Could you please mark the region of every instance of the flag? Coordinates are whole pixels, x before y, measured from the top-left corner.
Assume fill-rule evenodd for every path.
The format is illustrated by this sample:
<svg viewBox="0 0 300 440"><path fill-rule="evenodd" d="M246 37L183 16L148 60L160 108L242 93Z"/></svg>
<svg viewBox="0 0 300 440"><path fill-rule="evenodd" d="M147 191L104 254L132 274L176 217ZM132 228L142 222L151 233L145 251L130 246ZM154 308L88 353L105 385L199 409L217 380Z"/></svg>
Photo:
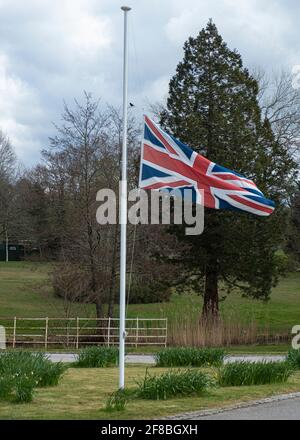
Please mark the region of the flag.
<svg viewBox="0 0 300 440"><path fill-rule="evenodd" d="M164 191L170 192L175 189L184 197L185 189L191 189L193 201L214 209L226 209L244 211L262 216L268 216L274 211L274 202L266 198L253 181L236 172L219 165L192 150L191 148L163 130L147 116L144 116L144 130L142 144L139 187L145 189Z"/></svg>

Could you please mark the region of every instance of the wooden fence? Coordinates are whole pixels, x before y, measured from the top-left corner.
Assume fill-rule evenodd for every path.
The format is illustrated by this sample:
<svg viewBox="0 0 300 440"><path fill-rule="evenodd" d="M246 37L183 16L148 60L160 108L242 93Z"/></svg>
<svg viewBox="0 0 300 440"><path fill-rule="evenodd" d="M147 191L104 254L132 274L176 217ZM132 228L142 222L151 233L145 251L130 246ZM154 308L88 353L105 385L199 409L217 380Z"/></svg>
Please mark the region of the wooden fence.
<svg viewBox="0 0 300 440"><path fill-rule="evenodd" d="M78 317L74 318L25 318L15 317L13 318L0 318L0 325L4 326L6 331L6 343L8 347L21 347L28 346L48 348L55 347L78 348L90 345L102 345L111 346L119 344L119 318L105 318L101 319L91 318L82 318ZM167 319L162 319L140 318L126 318L126 345L131 347L146 346L166 346L167 342Z"/></svg>

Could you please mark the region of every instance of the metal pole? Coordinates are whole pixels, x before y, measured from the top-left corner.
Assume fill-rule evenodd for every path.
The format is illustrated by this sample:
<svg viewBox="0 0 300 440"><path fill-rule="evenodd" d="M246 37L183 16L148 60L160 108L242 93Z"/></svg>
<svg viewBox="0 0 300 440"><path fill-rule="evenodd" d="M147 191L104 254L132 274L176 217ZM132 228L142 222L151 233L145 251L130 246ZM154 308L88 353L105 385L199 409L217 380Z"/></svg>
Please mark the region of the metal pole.
<svg viewBox="0 0 300 440"><path fill-rule="evenodd" d="M123 389L125 385L125 339L126 335L125 328L126 287L126 244L127 210L127 105L127 87L128 65L127 36L127 14L131 9L130 7L124 6L120 8L124 13L124 36L123 81L123 132L122 155L122 173L120 189L121 189L120 202L120 219L121 229L120 252L120 310L119 333L119 388Z"/></svg>

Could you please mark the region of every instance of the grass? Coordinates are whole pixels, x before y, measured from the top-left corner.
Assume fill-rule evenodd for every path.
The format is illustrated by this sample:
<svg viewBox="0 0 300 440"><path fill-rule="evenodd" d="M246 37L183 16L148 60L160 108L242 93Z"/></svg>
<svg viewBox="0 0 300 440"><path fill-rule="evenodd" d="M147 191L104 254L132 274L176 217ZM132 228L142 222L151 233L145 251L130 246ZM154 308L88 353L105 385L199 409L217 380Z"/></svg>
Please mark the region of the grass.
<svg viewBox="0 0 300 440"><path fill-rule="evenodd" d="M274 344L269 344L265 345L265 344L260 345L258 344L248 345L232 346L226 347L226 350L229 355L233 355L254 354L258 354L266 355L264 354L273 355L284 355L288 352L290 348L290 344L284 344L280 343L276 345Z"/></svg>
<svg viewBox="0 0 300 440"><path fill-rule="evenodd" d="M296 369L300 369L300 349L290 349L286 357L286 361L294 368Z"/></svg>
<svg viewBox="0 0 300 440"><path fill-rule="evenodd" d="M138 382L138 387L137 396L143 399L158 400L166 400L178 396L191 396L193 395L198 396L203 394L207 389L214 384L210 375L196 369L189 369L187 370L169 370L159 375L149 374L149 370L147 370L143 379Z"/></svg>
<svg viewBox="0 0 300 440"><path fill-rule="evenodd" d="M49 360L45 354L41 353L35 353L16 351L18 352L13 352L1 353L0 360L0 375L21 376L26 376L31 377L37 386L41 387L57 385L60 378L65 370L65 366L61 363L54 363Z"/></svg>
<svg viewBox="0 0 300 440"><path fill-rule="evenodd" d="M244 361L240 362L229 363L220 368L218 375L218 383L222 386L241 386L273 384L286 382L293 372L293 369L289 363L285 362L247 362Z"/></svg>
<svg viewBox="0 0 300 440"><path fill-rule="evenodd" d="M152 400L137 399L129 400L124 410L120 413L115 411L107 412L106 407L107 398L118 385L118 368L96 369L79 369L69 368L58 386L46 388L38 388L32 402L25 405L16 405L9 402L0 402L0 419L92 419L96 420L107 419L115 420L120 419L120 414L122 419L159 419L168 415L183 413L188 411L201 410L225 406L272 396L278 394L300 391L300 372L295 372L286 383L268 385L214 388L201 396L183 397L175 397L168 400L157 401L154 405ZM145 366L127 366L126 371L126 387L130 390L136 389L136 378L144 379L145 371ZM158 375L164 373L166 369L154 367L149 369L149 373ZM209 371L205 368L204 372Z"/></svg>
<svg viewBox="0 0 300 440"><path fill-rule="evenodd" d="M67 310L66 305L62 299L56 298L52 294L52 289L49 283L48 274L51 270L51 264L24 262L0 262L0 317L46 317L44 316L63 318L68 314L72 316L94 316L94 305L74 304ZM267 329L276 333L289 332L293 325L300 324L300 273L292 273L286 278L281 280L278 286L272 290L271 300L267 303L243 298L235 292L229 295L227 299L220 304L221 312L224 317L229 320L234 320L238 319L246 323L254 322L262 330ZM161 303L142 305L128 305L128 317L135 317L154 318L167 317L170 324L186 316L190 320L198 319L202 304L202 300L200 296L194 294L182 295L174 294L169 303ZM257 349L253 347L253 353Z"/></svg>
<svg viewBox="0 0 300 440"><path fill-rule="evenodd" d="M75 367L84 368L97 368L101 367L101 368L110 366L117 365L119 353L118 348L114 347L94 346L96 347L88 347L80 351L78 359L74 364Z"/></svg>
<svg viewBox="0 0 300 440"><path fill-rule="evenodd" d="M218 348L205 348L183 347L175 347L171 348L167 348L156 353L155 357L156 361L156 365L162 367L176 367L185 366L200 367L210 365L218 366L222 365L225 355L225 350Z"/></svg>
<svg viewBox="0 0 300 440"><path fill-rule="evenodd" d="M16 316L23 317L65 317L66 314L64 300L56 298L52 295L52 289L49 282L48 274L51 270L51 264L26 262L0 262L0 317L12 317ZM87 314L92 312L93 307L90 305L87 312L87 305L73 304L71 312L72 316L87 316Z"/></svg>
<svg viewBox="0 0 300 440"><path fill-rule="evenodd" d="M52 386L57 385L61 377L65 370L65 366L60 363L52 363L43 353L15 352L1 353L0 360L0 399L11 400L17 403L26 403L31 401L33 397L34 389L38 387Z"/></svg>
<svg viewBox="0 0 300 440"><path fill-rule="evenodd" d="M126 390L122 389L120 389L110 394L106 402L106 405L105 410L108 412L112 412L116 411L117 412L124 411L127 403L127 395Z"/></svg>

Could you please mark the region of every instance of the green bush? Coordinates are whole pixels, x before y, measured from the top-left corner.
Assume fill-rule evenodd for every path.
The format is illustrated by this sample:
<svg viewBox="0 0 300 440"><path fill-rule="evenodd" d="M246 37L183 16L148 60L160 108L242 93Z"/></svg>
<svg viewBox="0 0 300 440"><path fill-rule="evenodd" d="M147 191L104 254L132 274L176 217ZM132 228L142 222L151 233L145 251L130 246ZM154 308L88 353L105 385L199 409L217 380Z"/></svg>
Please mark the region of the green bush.
<svg viewBox="0 0 300 440"><path fill-rule="evenodd" d="M205 348L183 347L177 348L167 348L162 350L155 355L156 365L160 367L171 367L190 366L197 367L213 365L214 366L219 366L223 364L225 353L223 349L215 348Z"/></svg>
<svg viewBox="0 0 300 440"><path fill-rule="evenodd" d="M19 378L18 379L14 386L14 402L17 403L26 403L31 402L33 398L34 388L34 387L38 385L36 383L31 377L24 376Z"/></svg>
<svg viewBox="0 0 300 440"><path fill-rule="evenodd" d="M109 396L106 402L106 407L105 409L107 412L122 411L124 410L127 402L127 394L125 390L120 389L113 393L109 395Z"/></svg>
<svg viewBox="0 0 300 440"><path fill-rule="evenodd" d="M286 361L294 368L296 369L300 369L300 349L291 349L288 353L286 357Z"/></svg>
<svg viewBox="0 0 300 440"><path fill-rule="evenodd" d="M59 363L52 363L45 354L41 353L19 352L8 352L0 355L0 399L5 400L12 400L17 403L24 403L29 402L33 399L34 388L38 387L53 386L57 384L66 367Z"/></svg>
<svg viewBox="0 0 300 440"><path fill-rule="evenodd" d="M30 377L25 374L18 374L11 375L7 374L2 375L0 379L0 400L11 400L16 403L26 403L32 401L34 389L36 385L36 381L30 375Z"/></svg>
<svg viewBox="0 0 300 440"><path fill-rule="evenodd" d="M286 382L290 375L292 374L293 370L287 362L249 362L243 361L241 362L237 362L229 363L220 368L218 375L218 383L222 386L239 386L260 385L274 383L281 383Z"/></svg>
<svg viewBox="0 0 300 440"><path fill-rule="evenodd" d="M31 378L37 388L38 387L52 386L57 385L59 380L66 368L62 363L52 363L44 353L32 353L19 351L21 352L8 352L0 355L0 376L10 377L14 378L26 376Z"/></svg>
<svg viewBox="0 0 300 440"><path fill-rule="evenodd" d="M146 374L142 381L138 382L137 396L143 399L164 400L176 396L182 396L199 395L205 391L208 388L214 384L212 378L208 375L197 370L188 370L168 371L160 375L150 375L146 369Z"/></svg>
<svg viewBox="0 0 300 440"><path fill-rule="evenodd" d="M146 304L155 303L168 302L172 294L172 290L166 286L159 280L152 280L152 283L146 282L142 282L142 281L138 284L132 284L130 288L130 292L129 303L132 304Z"/></svg>
<svg viewBox="0 0 300 440"><path fill-rule="evenodd" d="M107 367L118 364L118 349L114 347L106 347L102 346L96 347L89 347L82 350L79 354L78 359L73 366L84 368L92 368Z"/></svg>
<svg viewBox="0 0 300 440"><path fill-rule="evenodd" d="M0 400L4 400L8 399L12 392L13 386L13 382L9 376L3 375L0 378Z"/></svg>

